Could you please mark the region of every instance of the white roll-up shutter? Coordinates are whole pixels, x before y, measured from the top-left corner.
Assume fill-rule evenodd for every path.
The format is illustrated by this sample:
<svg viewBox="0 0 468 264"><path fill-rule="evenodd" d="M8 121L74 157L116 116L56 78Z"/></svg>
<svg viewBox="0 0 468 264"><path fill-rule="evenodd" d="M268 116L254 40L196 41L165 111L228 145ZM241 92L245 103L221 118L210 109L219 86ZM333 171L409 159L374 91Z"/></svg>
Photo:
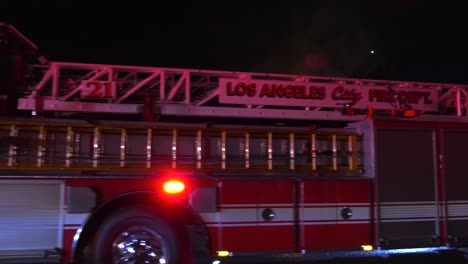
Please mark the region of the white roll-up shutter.
<svg viewBox="0 0 468 264"><path fill-rule="evenodd" d="M57 247L61 248L62 228L62 223L61 210L63 203L63 183L56 181L49 181L45 180L37 181L17 180L13 181L5 180L0 180L0 250L32 250L51 249Z"/></svg>

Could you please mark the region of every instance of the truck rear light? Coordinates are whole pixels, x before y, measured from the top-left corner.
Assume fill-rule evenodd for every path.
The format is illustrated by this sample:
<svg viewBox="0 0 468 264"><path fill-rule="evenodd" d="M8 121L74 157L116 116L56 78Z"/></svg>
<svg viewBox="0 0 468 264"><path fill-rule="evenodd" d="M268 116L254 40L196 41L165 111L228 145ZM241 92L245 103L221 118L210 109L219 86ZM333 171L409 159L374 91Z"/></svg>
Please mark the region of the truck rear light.
<svg viewBox="0 0 468 264"><path fill-rule="evenodd" d="M164 191L169 194L176 194L181 192L185 189L185 185L182 181L178 180L169 180L164 182L163 187Z"/></svg>

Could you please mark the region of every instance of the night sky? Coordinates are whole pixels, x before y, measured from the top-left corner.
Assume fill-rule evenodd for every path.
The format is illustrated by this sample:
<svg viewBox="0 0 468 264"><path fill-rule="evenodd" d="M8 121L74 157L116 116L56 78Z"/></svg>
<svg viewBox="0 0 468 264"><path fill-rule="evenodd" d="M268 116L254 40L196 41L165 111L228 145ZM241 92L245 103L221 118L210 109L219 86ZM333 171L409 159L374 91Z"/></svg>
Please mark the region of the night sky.
<svg viewBox="0 0 468 264"><path fill-rule="evenodd" d="M12 24L38 46L43 54L53 61L59 61L222 70L295 74L430 82L459 83L468 84L468 40L466 11L456 2L445 1L441 2L405 0L389 1L219 1L131 1L81 1L73 0L51 1L8 1L2 1L0 21Z"/></svg>

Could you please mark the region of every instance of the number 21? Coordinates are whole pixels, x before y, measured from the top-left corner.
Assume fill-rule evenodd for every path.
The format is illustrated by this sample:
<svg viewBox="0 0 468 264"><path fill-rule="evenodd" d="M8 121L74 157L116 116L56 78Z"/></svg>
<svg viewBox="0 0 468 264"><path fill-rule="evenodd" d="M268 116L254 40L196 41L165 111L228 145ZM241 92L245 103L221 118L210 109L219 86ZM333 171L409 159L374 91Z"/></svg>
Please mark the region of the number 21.
<svg viewBox="0 0 468 264"><path fill-rule="evenodd" d="M91 88L92 89L89 93L85 95L85 97L104 98L108 97L111 98L112 96L112 90L111 83L109 82L99 82L95 81L97 82L89 82L85 85L87 85L87 89Z"/></svg>

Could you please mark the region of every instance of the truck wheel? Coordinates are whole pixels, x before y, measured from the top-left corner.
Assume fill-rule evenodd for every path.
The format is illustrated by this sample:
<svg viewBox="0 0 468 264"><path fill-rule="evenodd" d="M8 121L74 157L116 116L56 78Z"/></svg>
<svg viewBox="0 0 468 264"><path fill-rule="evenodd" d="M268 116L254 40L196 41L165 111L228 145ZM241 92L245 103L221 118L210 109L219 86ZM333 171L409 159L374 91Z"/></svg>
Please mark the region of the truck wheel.
<svg viewBox="0 0 468 264"><path fill-rule="evenodd" d="M107 218L97 231L91 252L92 263L107 264L107 263L118 264L127 264L148 263L152 264L171 263L179 263L179 241L177 236L170 225L161 218L154 214L147 208L124 210Z"/></svg>

